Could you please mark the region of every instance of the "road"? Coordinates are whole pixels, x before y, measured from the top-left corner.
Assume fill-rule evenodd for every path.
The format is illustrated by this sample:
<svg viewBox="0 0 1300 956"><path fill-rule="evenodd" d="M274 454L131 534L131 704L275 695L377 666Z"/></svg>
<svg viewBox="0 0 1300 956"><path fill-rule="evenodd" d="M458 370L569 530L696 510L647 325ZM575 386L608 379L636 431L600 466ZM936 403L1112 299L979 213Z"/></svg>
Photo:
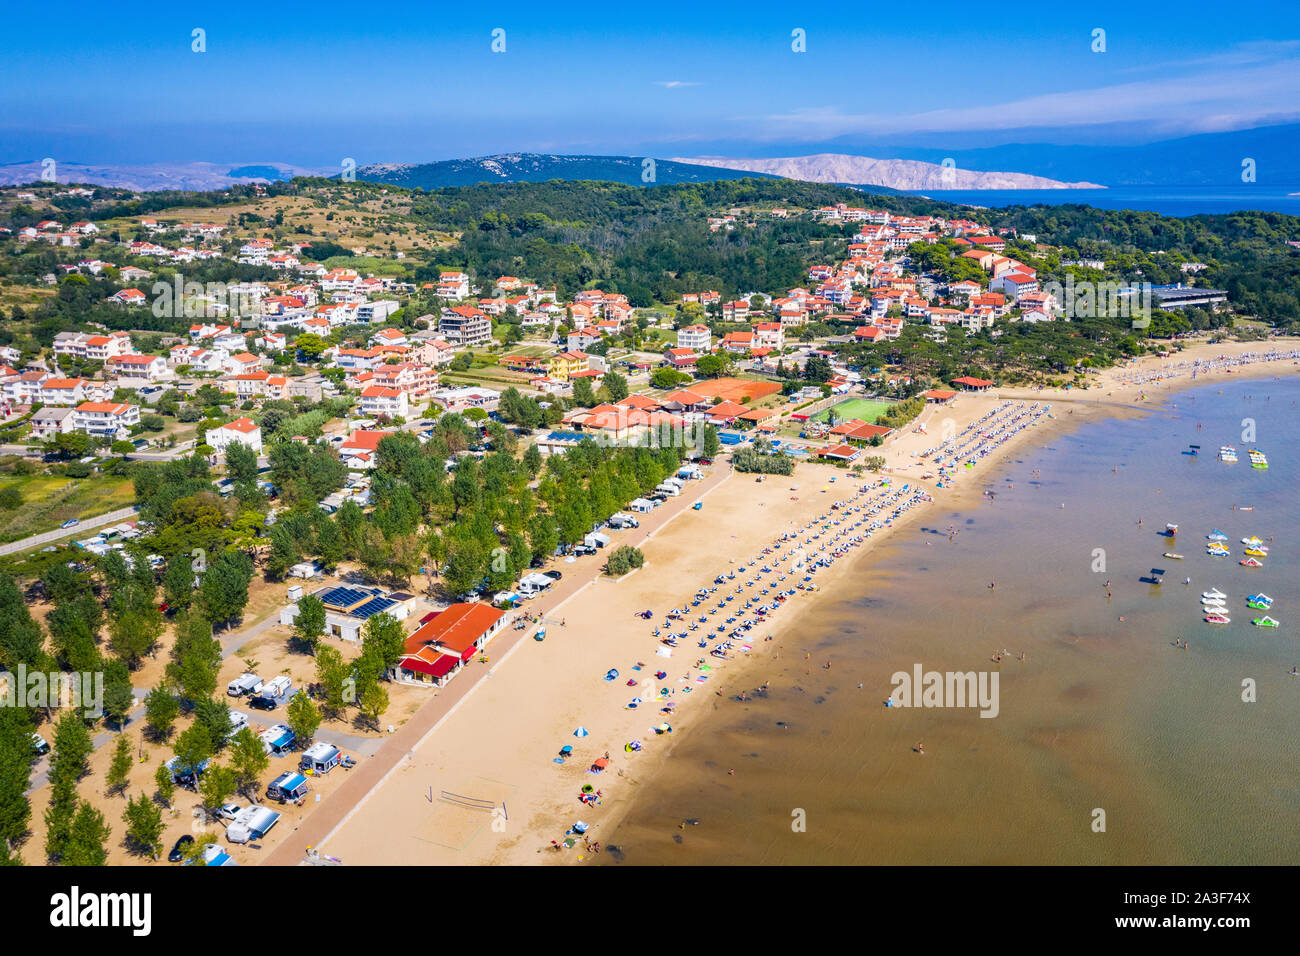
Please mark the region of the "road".
<svg viewBox="0 0 1300 956"><path fill-rule="evenodd" d="M136 514L137 510L135 506L131 506L90 518L82 519L74 526L46 532L5 544L0 544L0 556L26 551L62 539L79 535L87 530L128 520Z"/></svg>

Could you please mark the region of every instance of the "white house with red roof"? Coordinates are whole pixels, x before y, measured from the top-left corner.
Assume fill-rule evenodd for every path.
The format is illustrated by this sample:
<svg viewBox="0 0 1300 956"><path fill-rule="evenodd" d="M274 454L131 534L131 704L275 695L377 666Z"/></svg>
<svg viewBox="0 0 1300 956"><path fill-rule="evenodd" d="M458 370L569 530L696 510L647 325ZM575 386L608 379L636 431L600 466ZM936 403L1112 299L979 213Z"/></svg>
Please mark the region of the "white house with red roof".
<svg viewBox="0 0 1300 956"><path fill-rule="evenodd" d="M701 354L706 353L711 349L712 339L712 333L708 326L701 324L696 324L682 327L677 333L677 347Z"/></svg>
<svg viewBox="0 0 1300 956"><path fill-rule="evenodd" d="M754 346L761 348L781 349L784 344L784 329L782 323L778 322L763 322L755 324L752 328L754 335Z"/></svg>
<svg viewBox="0 0 1300 956"><path fill-rule="evenodd" d="M470 293L469 276L462 272L442 272L437 287L437 295L441 298L458 301L468 297Z"/></svg>
<svg viewBox="0 0 1300 956"><path fill-rule="evenodd" d="M231 444L241 444L258 453L262 451L262 437L260 427L248 417L242 417L206 432L205 441L217 451L224 453Z"/></svg>
<svg viewBox="0 0 1300 956"><path fill-rule="evenodd" d="M106 369L111 373L123 377L138 378L150 381L171 377L173 373L168 367L167 360L161 356L130 353L113 357L106 364Z"/></svg>
<svg viewBox="0 0 1300 956"><path fill-rule="evenodd" d="M79 405L86 399L87 381L81 378L49 378L39 384L38 400L45 405L64 406Z"/></svg>
<svg viewBox="0 0 1300 956"><path fill-rule="evenodd" d="M129 429L139 423L140 419L139 407L134 404L106 402L84 402L75 408L72 429L91 435L113 438L125 438L129 433Z"/></svg>
<svg viewBox="0 0 1300 956"><path fill-rule="evenodd" d="M410 410L406 391L400 388L371 385L360 392L360 407L363 415L372 418L385 417L391 419L399 416L404 418L408 416Z"/></svg>
<svg viewBox="0 0 1300 956"><path fill-rule="evenodd" d="M146 304L147 298L143 292L138 289L132 288L128 288L119 291L110 297L110 301L117 304L138 306Z"/></svg>

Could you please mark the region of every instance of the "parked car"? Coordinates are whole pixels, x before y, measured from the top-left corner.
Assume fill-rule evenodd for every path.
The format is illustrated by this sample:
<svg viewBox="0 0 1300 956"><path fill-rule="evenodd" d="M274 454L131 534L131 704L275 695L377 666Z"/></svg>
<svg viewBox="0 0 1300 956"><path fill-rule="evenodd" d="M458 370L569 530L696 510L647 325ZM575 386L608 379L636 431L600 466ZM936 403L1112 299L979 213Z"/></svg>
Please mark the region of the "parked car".
<svg viewBox="0 0 1300 956"><path fill-rule="evenodd" d="M187 834L180 837L168 855L168 861L174 863L182 862L184 849L195 842L193 836Z"/></svg>
<svg viewBox="0 0 1300 956"><path fill-rule="evenodd" d="M75 518L71 518L62 523L61 528L66 529L75 526L79 523L79 519Z"/></svg>
<svg viewBox="0 0 1300 956"><path fill-rule="evenodd" d="M220 807L219 814L221 818L228 820L234 820L243 809L242 807L234 803L225 803Z"/></svg>
<svg viewBox="0 0 1300 956"><path fill-rule="evenodd" d="M557 581L561 580L563 576L562 572L555 570L547 570L540 573Z"/></svg>
<svg viewBox="0 0 1300 956"><path fill-rule="evenodd" d="M276 709L279 702L274 698L260 695L249 698L248 705L255 709L271 711Z"/></svg>
<svg viewBox="0 0 1300 956"><path fill-rule="evenodd" d="M39 756L46 754L50 751L50 745L40 734L33 733L31 738L34 752Z"/></svg>
<svg viewBox="0 0 1300 956"><path fill-rule="evenodd" d="M574 548L572 553L577 556L582 556L593 555L597 553L597 549L594 547L586 545L579 545Z"/></svg>

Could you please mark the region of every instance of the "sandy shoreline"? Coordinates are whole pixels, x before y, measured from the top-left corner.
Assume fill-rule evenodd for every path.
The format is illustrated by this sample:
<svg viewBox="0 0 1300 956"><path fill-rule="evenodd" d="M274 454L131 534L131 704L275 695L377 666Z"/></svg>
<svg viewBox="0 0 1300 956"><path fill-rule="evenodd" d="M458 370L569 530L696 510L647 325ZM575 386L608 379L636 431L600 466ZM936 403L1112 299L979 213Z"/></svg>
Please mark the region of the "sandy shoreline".
<svg viewBox="0 0 1300 956"><path fill-rule="evenodd" d="M959 508L979 494L998 464L1033 437L1040 443L1096 416L1131 415L1156 406L1175 390L1225 380L1295 374L1294 359L1137 384L1134 377L1192 359L1297 348L1299 340L1277 342L1202 344L1165 360L1153 358L1099 374L1088 391L1004 390L992 395L961 395L952 406L933 406L884 449L891 475L914 484L930 466L914 457L1007 399L1051 403L1055 417L1014 435L952 489L934 489L934 481L919 482L936 497L936 505L918 507L818 576L819 595L799 594L772 620L770 644L757 637L752 652L722 666L706 684L677 684L698 652L691 641L676 649L671 661L656 657L650 622L632 616L635 609L654 608L657 620L730 565L750 558L776 537L856 493L859 482L831 466L800 464L792 478L771 477L761 484L742 474L708 482L702 511L684 510L643 544L647 566L621 581L597 580L546 613L567 619L566 627L550 629L546 642L520 641L502 658L494 648L490 673L369 792L319 846L348 864L505 864L593 860L581 847L566 853L542 852L577 819L591 823L591 838L603 842L625 814L634 793L663 766L681 734L693 732L706 710L720 705L719 697L751 689L764 662L782 653L783 635L797 628L803 603L825 596L905 528L937 507ZM648 729L661 720L656 704L629 711L625 704L641 690L624 685L628 675L640 680L662 666L674 687L692 686L691 695L675 694L674 734L656 738ZM438 799L440 790L506 805L497 817ZM589 808L578 803L579 788L588 782L602 791L601 804ZM586 771L591 762L608 751L613 759L610 769L598 777ZM560 766L551 760L566 743L574 746L575 758ZM624 742L636 738L646 743L640 753L624 753ZM618 681L601 680L608 668L619 668ZM591 736L575 739L572 731L581 724Z"/></svg>

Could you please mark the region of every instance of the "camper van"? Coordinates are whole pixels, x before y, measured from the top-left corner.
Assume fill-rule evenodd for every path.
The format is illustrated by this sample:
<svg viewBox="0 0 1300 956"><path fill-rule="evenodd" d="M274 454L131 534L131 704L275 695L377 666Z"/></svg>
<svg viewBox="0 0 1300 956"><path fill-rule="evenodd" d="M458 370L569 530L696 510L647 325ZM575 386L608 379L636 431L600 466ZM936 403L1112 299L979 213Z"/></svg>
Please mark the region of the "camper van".
<svg viewBox="0 0 1300 956"><path fill-rule="evenodd" d="M337 746L324 742L318 742L303 752L300 761L299 768L303 771L310 771L314 774L318 775L327 773L340 763L342 755Z"/></svg>
<svg viewBox="0 0 1300 956"><path fill-rule="evenodd" d="M306 779L301 773L286 771L273 780L268 786L267 793L269 799L277 800L283 803L304 797L310 788Z"/></svg>
<svg viewBox="0 0 1300 956"><path fill-rule="evenodd" d="M282 755L292 749L296 740L295 734L287 725L279 724L261 733L260 738L267 753L278 756Z"/></svg>
<svg viewBox="0 0 1300 956"><path fill-rule="evenodd" d="M286 675L279 675L265 683L261 691L262 695L266 697L283 698L289 695L292 686L290 678Z"/></svg>
<svg viewBox="0 0 1300 956"><path fill-rule="evenodd" d="M521 578L518 588L519 594L531 597L544 591L555 583L553 579L543 574L531 572Z"/></svg>
<svg viewBox="0 0 1300 956"><path fill-rule="evenodd" d="M639 520L630 515L619 512L611 516L608 523L611 528L618 529L636 528L639 527Z"/></svg>
<svg viewBox="0 0 1300 956"><path fill-rule="evenodd" d="M228 684L228 695L237 697L260 692L263 686L263 680L252 673L245 673Z"/></svg>
<svg viewBox="0 0 1300 956"><path fill-rule="evenodd" d="M242 844L254 839L260 839L273 828L280 818L280 813L265 807L252 806L242 810L226 828L226 839L231 843Z"/></svg>
<svg viewBox="0 0 1300 956"><path fill-rule="evenodd" d="M250 719L248 715L242 712L232 709L230 712L230 722L231 730L227 738L230 739L242 729L248 727L250 723Z"/></svg>

